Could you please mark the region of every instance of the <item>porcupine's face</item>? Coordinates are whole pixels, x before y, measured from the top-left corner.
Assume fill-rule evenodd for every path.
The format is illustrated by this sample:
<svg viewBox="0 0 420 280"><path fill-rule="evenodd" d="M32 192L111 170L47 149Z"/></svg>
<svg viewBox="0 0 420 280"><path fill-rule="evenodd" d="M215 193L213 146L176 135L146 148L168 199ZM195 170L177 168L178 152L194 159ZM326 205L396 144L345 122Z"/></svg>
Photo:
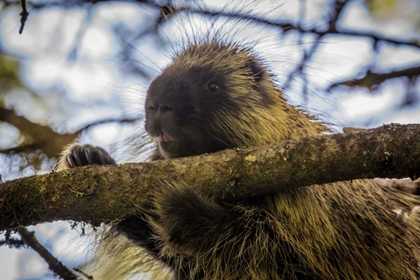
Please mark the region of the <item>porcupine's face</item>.
<svg viewBox="0 0 420 280"><path fill-rule="evenodd" d="M190 47L176 57L173 63L159 76L152 82L148 90L145 107L146 113L146 131L152 136L164 158L174 158L209 153L228 148L238 147L238 138L244 137L235 125L238 121L238 116L244 105L252 107L264 105L265 96L257 94L255 89L263 73L263 69L244 51L240 51L235 47L231 47L214 43L206 43L202 45Z"/></svg>

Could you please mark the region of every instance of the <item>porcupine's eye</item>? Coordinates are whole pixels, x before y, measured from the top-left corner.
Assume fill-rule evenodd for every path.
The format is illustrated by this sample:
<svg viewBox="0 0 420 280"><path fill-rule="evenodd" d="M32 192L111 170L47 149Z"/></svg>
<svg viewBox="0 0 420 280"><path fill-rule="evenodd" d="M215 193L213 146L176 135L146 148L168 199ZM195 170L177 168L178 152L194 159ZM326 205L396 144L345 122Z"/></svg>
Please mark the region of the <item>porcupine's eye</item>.
<svg viewBox="0 0 420 280"><path fill-rule="evenodd" d="M212 83L208 85L208 87L209 91L214 92L218 91L219 90L219 86L215 83Z"/></svg>

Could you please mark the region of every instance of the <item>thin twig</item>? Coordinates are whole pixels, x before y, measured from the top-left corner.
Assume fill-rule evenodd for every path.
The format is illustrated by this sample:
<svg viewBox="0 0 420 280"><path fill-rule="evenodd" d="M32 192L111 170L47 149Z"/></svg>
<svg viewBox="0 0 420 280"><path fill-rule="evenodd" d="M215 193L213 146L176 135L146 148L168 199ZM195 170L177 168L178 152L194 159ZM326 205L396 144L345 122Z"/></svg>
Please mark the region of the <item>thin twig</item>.
<svg viewBox="0 0 420 280"><path fill-rule="evenodd" d="M415 66L415 67L404 69L389 72L385 73L376 73L370 70L367 71L364 77L357 79L342 81L334 84L330 86L329 90L337 86L344 85L353 87L356 86L360 86L368 88L369 90L373 90L375 86L376 86L390 79L403 77L414 78L420 76L420 66Z"/></svg>
<svg viewBox="0 0 420 280"><path fill-rule="evenodd" d="M23 30L24 27L27 19L29 15L29 14L26 8L26 0L21 0L22 12L20 14L21 18L20 23L21 21L21 26L19 30L19 34L22 34Z"/></svg>
<svg viewBox="0 0 420 280"><path fill-rule="evenodd" d="M300 74L305 83L305 73L304 69L307 64L311 60L322 41L323 37L329 33L324 34L319 34L319 37L314 42L309 50L307 51L303 48L302 50L303 56L300 62L296 65L295 69L291 71L287 78L282 87L283 89L287 89L292 81L295 75ZM336 30L336 23L339 17L345 6L346 2L342 3L339 1L335 1L334 6L334 10L329 19L328 22L329 29ZM302 28L300 23L298 23L295 29L301 32L300 34L305 34ZM304 91L306 91L308 87L304 86ZM301 44L303 42L298 42ZM319 33L314 33L317 34Z"/></svg>
<svg viewBox="0 0 420 280"><path fill-rule="evenodd" d="M75 272L76 271L85 277L85 278L90 279L94 279L93 276L87 274L81 270L77 268L74 268Z"/></svg>

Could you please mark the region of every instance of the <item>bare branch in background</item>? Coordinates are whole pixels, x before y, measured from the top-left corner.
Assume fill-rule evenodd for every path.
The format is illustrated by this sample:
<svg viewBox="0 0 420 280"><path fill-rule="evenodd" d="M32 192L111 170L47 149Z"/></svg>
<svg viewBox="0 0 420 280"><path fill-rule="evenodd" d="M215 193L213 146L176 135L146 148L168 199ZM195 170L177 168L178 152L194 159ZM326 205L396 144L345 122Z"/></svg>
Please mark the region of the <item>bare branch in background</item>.
<svg viewBox="0 0 420 280"><path fill-rule="evenodd" d="M0 120L8 123L14 126L20 130L23 134L30 137L29 143L22 143L21 147L16 147L19 151L24 151L24 148L27 148L33 151L38 149L43 151L48 157L56 157L59 152L61 151L62 147L72 142L76 139L80 132L73 133L67 134L60 134L54 131L48 126L39 124L32 122L21 116L16 115L16 114L13 110L2 108L0 106ZM29 152L26 149L25 152Z"/></svg>
<svg viewBox="0 0 420 280"><path fill-rule="evenodd" d="M20 248L25 246L25 244L22 239L12 238L11 235L12 231L10 230L6 230L4 234L5 235L5 239L0 241L0 246L6 245L10 248Z"/></svg>
<svg viewBox="0 0 420 280"><path fill-rule="evenodd" d="M29 232L26 228L22 227L17 230L21 236L24 243L30 247L38 253L49 265L49 269L61 278L65 280L72 280L77 279L77 276L72 272L52 255L43 245L39 243L35 236L34 232Z"/></svg>
<svg viewBox="0 0 420 280"><path fill-rule="evenodd" d="M49 127L32 122L22 116L18 116L13 110L2 108L0 106L0 120L8 123L19 129L22 133L30 138L27 143L25 142L18 146L0 150L0 153L8 154L9 153L27 153L40 150L51 158L56 157L62 150L64 146L73 142L82 132L94 127L102 124L115 122L122 123L131 123L137 121L136 119L108 119L97 121L87 125L73 133L60 134L56 132Z"/></svg>
<svg viewBox="0 0 420 280"><path fill-rule="evenodd" d="M372 70L367 71L364 77L358 79L342 81L331 85L329 89L333 88L340 85L351 86L349 87L359 86L364 87L371 91L377 86L386 81L391 79L396 78L406 77L410 79L416 78L420 76L420 65L415 67L409 68L401 70L393 71L385 73L377 73L370 71Z"/></svg>
<svg viewBox="0 0 420 280"><path fill-rule="evenodd" d="M5 245L9 246L11 248L20 248L24 246L25 244L22 240L13 238L11 238L6 241L0 241L0 246Z"/></svg>
<svg viewBox="0 0 420 280"><path fill-rule="evenodd" d="M289 73L286 80L283 85L283 89L287 89L290 85L290 83L294 80L296 75L298 75L302 78L304 82L303 89L303 95L306 101L307 99L307 80L305 70L306 65L308 64L317 50L322 41L322 37L326 34L322 34L313 42L311 48L307 52L304 47L302 49L303 56L301 60L297 65L294 70ZM334 9L330 16L328 22L328 26L330 26L330 29L336 29L336 23L344 8L346 2L343 3L337 0L333 3ZM302 29L300 22L304 21L304 14L302 14L299 23L296 27L296 30ZM306 1L301 0L301 9L302 11ZM300 32L300 39L306 33L304 32ZM303 42L299 44L303 46Z"/></svg>
<svg viewBox="0 0 420 280"><path fill-rule="evenodd" d="M19 34L22 34L26 21L29 15L29 14L26 8L26 0L21 0L22 12L20 13L21 19L21 25L19 30Z"/></svg>

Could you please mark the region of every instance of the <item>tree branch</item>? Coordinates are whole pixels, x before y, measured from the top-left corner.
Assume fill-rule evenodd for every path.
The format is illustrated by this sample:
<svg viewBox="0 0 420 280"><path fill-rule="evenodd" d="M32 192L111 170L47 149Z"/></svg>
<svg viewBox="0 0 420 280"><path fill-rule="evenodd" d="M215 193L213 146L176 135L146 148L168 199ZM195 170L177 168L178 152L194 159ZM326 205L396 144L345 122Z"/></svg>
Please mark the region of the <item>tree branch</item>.
<svg viewBox="0 0 420 280"><path fill-rule="evenodd" d="M399 70L392 71L385 73L376 73L369 70L365 75L365 76L359 79L348 80L332 84L328 90L330 90L335 87L340 85L344 85L352 87L357 86L365 87L371 91L375 86L380 84L390 79L403 77L414 78L420 76L420 65L418 65L413 67Z"/></svg>
<svg viewBox="0 0 420 280"><path fill-rule="evenodd" d="M90 166L49 174L18 179L0 184L0 230L33 224L61 220L83 221L96 225L102 222L117 221L134 212L134 204L146 207L150 206L153 189L158 186L158 179L180 181L196 186L197 192L216 198L226 200L239 199L259 194L276 192L292 188L359 178L389 177L418 177L420 172L420 125L398 125L394 124L355 133L339 134L309 138L298 141L291 141L270 145L223 151L216 153L193 157L136 164L125 164L118 166Z"/></svg>
<svg viewBox="0 0 420 280"><path fill-rule="evenodd" d="M77 276L59 261L42 245L38 241L35 237L34 232L31 232L26 229L22 227L17 230L21 236L24 243L30 247L38 253L49 265L49 269L61 278L67 280L77 279Z"/></svg>

